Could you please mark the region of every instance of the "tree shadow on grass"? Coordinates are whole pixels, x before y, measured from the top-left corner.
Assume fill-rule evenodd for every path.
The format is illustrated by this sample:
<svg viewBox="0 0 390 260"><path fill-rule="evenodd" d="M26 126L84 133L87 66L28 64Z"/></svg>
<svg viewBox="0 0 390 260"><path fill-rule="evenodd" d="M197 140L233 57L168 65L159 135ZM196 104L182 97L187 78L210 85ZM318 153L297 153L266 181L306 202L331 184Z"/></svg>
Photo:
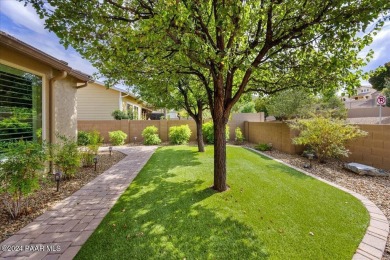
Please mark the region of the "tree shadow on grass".
<svg viewBox="0 0 390 260"><path fill-rule="evenodd" d="M163 152L168 154L176 159L174 164L166 163L159 166L155 171L151 168L144 169L136 179L136 184L131 186L121 197L116 204L78 254L77 258L82 259L122 259L214 259L265 259L269 257L265 251L263 243L251 227L228 216L219 214L218 210L204 202L217 195L215 191L207 187L202 179L178 181L177 179L172 179L176 174L169 171L172 167L183 166L195 166L199 164L195 156L196 152L165 149ZM161 160L161 156L154 156L151 165Z"/></svg>

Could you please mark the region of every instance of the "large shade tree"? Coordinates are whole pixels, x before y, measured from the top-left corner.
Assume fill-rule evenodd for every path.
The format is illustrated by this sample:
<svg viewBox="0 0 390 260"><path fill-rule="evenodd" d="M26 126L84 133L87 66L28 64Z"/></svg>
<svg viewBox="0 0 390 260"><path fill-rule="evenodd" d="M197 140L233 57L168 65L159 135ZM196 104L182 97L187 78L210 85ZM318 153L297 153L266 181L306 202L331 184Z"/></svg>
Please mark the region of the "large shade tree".
<svg viewBox="0 0 390 260"><path fill-rule="evenodd" d="M357 83L349 69L356 69L364 61L356 58L358 52L370 42L370 35L357 38L356 33L364 29L382 13L389 9L390 4L388 0L311 0L260 0L238 1L204 0L91 0L87 1L65 0L25 0L33 5L41 16L46 19L46 26L57 34L65 45L71 45L93 64L104 75L112 79L125 79L131 84L135 78L144 78L145 69L141 69L144 63L152 65L150 72L161 71L168 71L175 74L193 74L201 79L210 77L212 84L203 86L214 121L214 190L223 191L227 189L226 176L226 154L225 127L232 107L246 91L254 90L266 93L274 93L284 88L273 75L283 72L287 75L294 75L289 71L302 71L293 76L295 80L301 82L303 87L308 87L312 78L318 76L315 71L335 74L334 82ZM158 77L158 72L147 76Z"/></svg>
<svg viewBox="0 0 390 260"><path fill-rule="evenodd" d="M387 81L390 81L390 62L388 62L371 72L371 77L369 78L369 82L372 84L373 88L380 91L384 89L386 86Z"/></svg>

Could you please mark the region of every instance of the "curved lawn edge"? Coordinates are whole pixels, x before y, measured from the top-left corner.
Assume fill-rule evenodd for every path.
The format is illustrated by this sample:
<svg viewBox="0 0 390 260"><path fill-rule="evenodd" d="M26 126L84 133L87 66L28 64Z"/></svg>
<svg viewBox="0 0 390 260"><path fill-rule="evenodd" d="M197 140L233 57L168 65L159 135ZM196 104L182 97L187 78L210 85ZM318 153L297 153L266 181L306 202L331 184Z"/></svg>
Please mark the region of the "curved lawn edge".
<svg viewBox="0 0 390 260"><path fill-rule="evenodd" d="M362 202L362 203L369 213L370 217L370 222L365 234L354 255L352 259L354 260L363 259L381 259L386 247L387 238L389 234L389 223L386 217L380 209L371 201L367 198L358 193L345 188L341 186L321 178L299 168L284 162L269 155L249 147L244 147L247 149L285 165L298 171L304 174L314 178L350 194Z"/></svg>

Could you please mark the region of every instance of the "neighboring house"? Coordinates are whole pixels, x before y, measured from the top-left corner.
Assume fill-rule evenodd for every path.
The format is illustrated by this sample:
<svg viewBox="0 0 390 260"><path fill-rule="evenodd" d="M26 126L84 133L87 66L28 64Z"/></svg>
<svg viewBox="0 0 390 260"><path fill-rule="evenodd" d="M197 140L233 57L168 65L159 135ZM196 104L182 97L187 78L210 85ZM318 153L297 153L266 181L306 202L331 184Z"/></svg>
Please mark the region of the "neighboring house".
<svg viewBox="0 0 390 260"><path fill-rule="evenodd" d="M0 32L0 141L9 141L22 139L27 140L36 140L43 139L52 143L56 143L56 134L65 135L72 138L76 138L77 132L76 92L81 88L86 87L90 81L90 76L69 67L66 62L57 59L1 31Z"/></svg>
<svg viewBox="0 0 390 260"><path fill-rule="evenodd" d="M135 118L141 120L146 119L151 111L144 102L136 97L132 94L126 93L126 91L120 88L116 87L107 88L103 83L95 82L90 84L88 88L77 91L77 102L78 120L114 120L112 113L115 110L128 111L132 111Z"/></svg>
<svg viewBox="0 0 390 260"><path fill-rule="evenodd" d="M362 108L371 108L376 106L376 98L379 94L379 92L368 85L369 86L362 86L356 89L355 95L353 95L349 97L344 96L342 99L347 109Z"/></svg>

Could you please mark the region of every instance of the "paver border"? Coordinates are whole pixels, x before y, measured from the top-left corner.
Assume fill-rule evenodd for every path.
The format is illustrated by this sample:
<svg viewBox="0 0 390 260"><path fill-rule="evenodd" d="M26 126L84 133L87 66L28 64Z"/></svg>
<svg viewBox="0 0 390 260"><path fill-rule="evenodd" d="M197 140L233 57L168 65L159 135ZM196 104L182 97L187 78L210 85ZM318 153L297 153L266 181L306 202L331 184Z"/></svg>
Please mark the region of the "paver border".
<svg viewBox="0 0 390 260"><path fill-rule="evenodd" d="M257 153L275 161L283 164L300 172L330 185L341 190L350 194L362 202L368 212L370 217L370 221L369 225L366 230L366 233L358 247L352 259L352 260L377 259L381 260L386 247L387 239L389 233L389 223L386 217L380 209L372 202L368 199L362 195L358 193L345 188L339 185L326 180L319 177L306 171L282 161L262 152L249 147L244 147L247 149Z"/></svg>

